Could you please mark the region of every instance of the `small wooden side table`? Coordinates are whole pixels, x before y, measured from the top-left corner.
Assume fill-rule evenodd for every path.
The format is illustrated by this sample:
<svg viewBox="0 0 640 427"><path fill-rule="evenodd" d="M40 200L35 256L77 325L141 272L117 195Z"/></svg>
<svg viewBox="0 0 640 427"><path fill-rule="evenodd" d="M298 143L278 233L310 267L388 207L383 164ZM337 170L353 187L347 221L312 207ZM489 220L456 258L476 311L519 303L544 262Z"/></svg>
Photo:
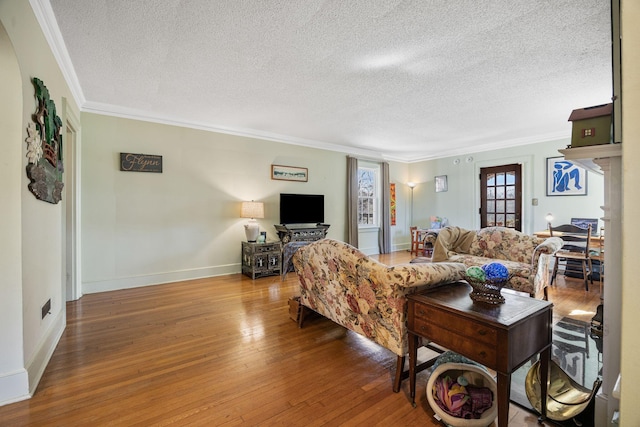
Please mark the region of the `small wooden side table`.
<svg viewBox="0 0 640 427"><path fill-rule="evenodd" d="M469 296L472 288L467 282L458 282L408 296L409 365L410 393L413 405L415 401L416 363L419 336L425 338L481 364L497 372L498 426L503 427L508 425L511 377L512 372L540 352L541 392L542 402L546 402L547 395L548 369L552 339L552 303L546 301L504 293L506 303L498 305L473 302ZM546 405L542 405L541 421L546 418Z"/></svg>
<svg viewBox="0 0 640 427"><path fill-rule="evenodd" d="M267 276L278 275L281 273L281 267L282 249L281 242L270 242L262 243L248 242L242 241L242 273L254 279Z"/></svg>

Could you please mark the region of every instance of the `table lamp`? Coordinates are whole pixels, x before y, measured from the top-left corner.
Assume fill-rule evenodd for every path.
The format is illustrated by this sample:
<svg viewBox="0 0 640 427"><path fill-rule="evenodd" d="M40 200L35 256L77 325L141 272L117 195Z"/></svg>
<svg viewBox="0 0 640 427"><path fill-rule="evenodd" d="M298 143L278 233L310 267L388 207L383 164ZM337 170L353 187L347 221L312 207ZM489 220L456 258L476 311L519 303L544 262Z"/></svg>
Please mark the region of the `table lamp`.
<svg viewBox="0 0 640 427"><path fill-rule="evenodd" d="M547 222L548 229L550 232L552 228L552 224L551 224L554 218L552 214L548 212L545 218L545 219Z"/></svg>
<svg viewBox="0 0 640 427"><path fill-rule="evenodd" d="M250 201L252 202L242 202L241 209L241 218L250 218L249 222L244 225L245 229L246 237L248 242L256 242L257 238L259 234L259 226L255 219L260 217L260 219L264 218L264 204L261 202Z"/></svg>

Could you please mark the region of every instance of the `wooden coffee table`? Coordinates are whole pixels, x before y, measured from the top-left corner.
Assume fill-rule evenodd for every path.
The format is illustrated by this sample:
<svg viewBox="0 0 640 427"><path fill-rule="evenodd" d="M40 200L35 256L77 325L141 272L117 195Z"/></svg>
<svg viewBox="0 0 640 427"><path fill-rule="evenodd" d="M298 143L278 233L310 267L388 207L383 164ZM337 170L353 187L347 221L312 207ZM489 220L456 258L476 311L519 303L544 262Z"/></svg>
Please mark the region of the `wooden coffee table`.
<svg viewBox="0 0 640 427"><path fill-rule="evenodd" d="M547 393L548 369L552 339L552 303L545 301L511 294L503 292L506 302L498 305L474 302L469 296L472 288L467 282L458 282L408 296L409 368L411 401L415 406L416 362L419 336L477 362L497 372L498 423L500 427L508 426L511 377L511 373L540 352L540 362L542 402L546 402ZM546 418L546 405L542 405L541 421Z"/></svg>

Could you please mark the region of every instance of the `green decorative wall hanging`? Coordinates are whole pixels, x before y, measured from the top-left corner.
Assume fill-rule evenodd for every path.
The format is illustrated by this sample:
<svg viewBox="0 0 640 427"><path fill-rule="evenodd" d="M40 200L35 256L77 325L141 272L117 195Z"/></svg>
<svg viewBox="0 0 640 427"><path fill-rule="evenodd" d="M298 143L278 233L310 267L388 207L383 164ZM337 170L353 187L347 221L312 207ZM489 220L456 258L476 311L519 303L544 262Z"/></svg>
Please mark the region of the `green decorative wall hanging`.
<svg viewBox="0 0 640 427"><path fill-rule="evenodd" d="M63 186L62 177L64 172L62 154L62 121L57 115L54 101L50 99L49 92L43 82L37 78L33 78L32 81L34 85L37 104L37 109L33 117L34 122L27 125L27 154L28 164L26 168L27 175L30 180L28 187L37 199L56 204L61 200Z"/></svg>

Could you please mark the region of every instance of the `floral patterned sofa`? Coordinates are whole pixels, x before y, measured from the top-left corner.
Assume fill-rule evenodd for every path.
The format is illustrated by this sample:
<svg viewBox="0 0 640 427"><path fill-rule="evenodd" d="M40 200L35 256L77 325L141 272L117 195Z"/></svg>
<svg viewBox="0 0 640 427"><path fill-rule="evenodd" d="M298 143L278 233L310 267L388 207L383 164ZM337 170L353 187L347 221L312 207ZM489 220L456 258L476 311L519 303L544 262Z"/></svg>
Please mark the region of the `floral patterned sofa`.
<svg viewBox="0 0 640 427"><path fill-rule="evenodd" d="M457 227L447 227L442 229L435 240L432 262L461 262L468 266L480 266L497 260L506 266L512 276L505 287L528 293L533 297L547 299L547 288L550 283L550 275L553 265L553 254L563 246L563 240L557 237L551 237L543 240L506 227L490 227L478 230L467 230Z"/></svg>
<svg viewBox="0 0 640 427"><path fill-rule="evenodd" d="M462 263L416 264L406 264L389 267L369 257L351 245L332 239L322 239L300 248L293 256L293 263L300 282L300 301L302 312L299 317L299 327L303 325L305 308L309 308L337 323L368 338L391 351L397 355L397 367L393 387L394 392L399 391L403 375L404 360L408 352L408 338L406 324L406 295L432 287L457 281L463 278L465 267Z"/></svg>

